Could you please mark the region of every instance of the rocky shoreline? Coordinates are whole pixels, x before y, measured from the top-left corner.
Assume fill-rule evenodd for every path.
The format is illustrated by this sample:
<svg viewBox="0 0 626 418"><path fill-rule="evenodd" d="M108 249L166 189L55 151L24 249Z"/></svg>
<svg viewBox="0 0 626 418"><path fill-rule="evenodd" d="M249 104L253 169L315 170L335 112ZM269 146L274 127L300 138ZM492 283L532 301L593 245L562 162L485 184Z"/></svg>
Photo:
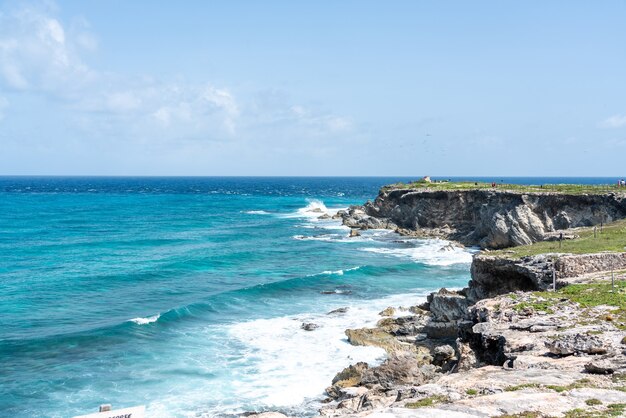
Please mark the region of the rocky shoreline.
<svg viewBox="0 0 626 418"><path fill-rule="evenodd" d="M376 328L345 331L350 343L380 346L388 351L388 359L377 368L358 363L339 373L328 390L330 404L319 411L322 416L365 416L383 411L390 416L462 417L521 416L603 416L608 405L626 404L626 318L612 306L585 307L567 298L546 298L527 291L517 291L480 300L470 306L466 296L468 289L458 292L442 289L428 297L427 303L400 311L390 308L381 313L382 317ZM586 410L600 415L575 415L575 410ZM586 282L593 283L602 276L586 277ZM626 279L624 274L617 279Z"/></svg>
<svg viewBox="0 0 626 418"><path fill-rule="evenodd" d="M482 299L470 304L467 295L473 286L480 286L480 282L470 282L470 286L460 291L440 290L429 295L425 303L410 307L390 307L379 313L381 317L376 327L345 330L350 344L378 346L386 350L388 357L381 365L372 367L365 363L356 363L339 372L326 390L328 396L318 415L324 417L444 417L459 418L482 417L589 417L626 416L626 312L610 305L585 306L560 293L518 290ZM559 283L562 291L571 286L606 282L606 274L596 273L584 276L574 276ZM615 279L622 284L617 290L621 298L626 298L626 273L621 273ZM282 413L259 414L263 418L280 418Z"/></svg>
<svg viewBox="0 0 626 418"><path fill-rule="evenodd" d="M345 330L350 344L382 347L387 353L387 359L378 366L356 363L339 372L326 390L325 406L318 411L321 417L496 417L509 418L626 416L626 252L605 252L592 254L546 254L517 258L482 253L474 255L468 287L458 291L442 289L429 295L425 303L409 307L389 307L382 312L376 327ZM486 190L460 191L436 191L383 189L375 201L341 211L336 216L356 234L358 229L391 229L404 235L444 238L485 248L500 248L558 238L575 238L566 228L594 225L626 217L626 198L615 194L572 196L549 194L534 195ZM607 289L607 272L617 269L617 287ZM276 412L259 415L272 418Z"/></svg>
<svg viewBox="0 0 626 418"><path fill-rule="evenodd" d="M357 229L392 229L401 234L422 237L438 237L488 249L496 249L529 244L539 241L559 238L562 232L572 228L598 225L626 217L626 195L614 193L586 195L572 195L557 193L525 193L509 191L487 190L436 191L420 189L395 189L383 188L373 202L369 201L362 206L352 206L347 210L339 213L345 226ZM566 239L576 237L566 232L562 238Z"/></svg>

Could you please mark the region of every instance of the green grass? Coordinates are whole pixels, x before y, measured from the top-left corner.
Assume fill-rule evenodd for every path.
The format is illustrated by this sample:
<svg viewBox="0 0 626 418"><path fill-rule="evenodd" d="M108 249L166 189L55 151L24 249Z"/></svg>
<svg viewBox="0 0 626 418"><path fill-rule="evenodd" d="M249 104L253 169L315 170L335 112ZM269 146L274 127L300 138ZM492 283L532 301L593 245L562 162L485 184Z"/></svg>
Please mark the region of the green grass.
<svg viewBox="0 0 626 418"><path fill-rule="evenodd" d="M523 311L527 308L532 308L535 312L540 311L544 311L549 314L555 313L553 309L554 303L551 297L550 299L534 299L530 301L526 302L521 302L513 306L513 310L519 312Z"/></svg>
<svg viewBox="0 0 626 418"><path fill-rule="evenodd" d="M524 389L535 388L545 388L560 393L574 389L588 387L591 382L589 379L581 379L573 383L565 386L549 385L544 385L537 383L528 383L512 386L504 387L504 391L510 392Z"/></svg>
<svg viewBox="0 0 626 418"><path fill-rule="evenodd" d="M541 385L537 383L525 383L527 384L523 384L511 386L504 388L504 391L511 392L529 388L539 388L543 385Z"/></svg>
<svg viewBox="0 0 626 418"><path fill-rule="evenodd" d="M512 258L521 258L521 257L547 253L572 253L576 254L595 253L605 251L609 251L622 252L626 251L626 219L604 225L601 233L598 225L597 230L597 237L594 238L594 228L592 227L570 230L567 232L573 232L581 237L571 240L563 240L560 247L558 241L543 241L528 245L507 248L507 249L491 252L492 255L500 255Z"/></svg>
<svg viewBox="0 0 626 418"><path fill-rule="evenodd" d="M566 418L601 418L605 416L601 412L597 411L586 411L582 409L578 408L566 412L564 416Z"/></svg>
<svg viewBox="0 0 626 418"><path fill-rule="evenodd" d="M533 296L536 298L529 302L524 302L515 306L514 309L523 304L530 306L537 310L554 311L554 305L562 303L561 299L566 299L572 302L578 303L582 307L589 308L602 305L614 306L616 308L607 315L595 319L614 323L617 328L622 329L626 329L626 280L619 280L615 282L615 291L612 291L611 282L583 284L574 284L566 286L554 292L533 292ZM586 318L579 318L582 320Z"/></svg>
<svg viewBox="0 0 626 418"><path fill-rule="evenodd" d="M626 409L626 404L612 404L608 405L608 411L611 417L612 416L620 416Z"/></svg>
<svg viewBox="0 0 626 418"><path fill-rule="evenodd" d="M467 395L473 396L478 394L478 391L475 389L467 389L466 392Z"/></svg>
<svg viewBox="0 0 626 418"><path fill-rule="evenodd" d="M619 188L617 184L605 185L586 185L564 184L525 185L515 184L508 184L497 181L495 190L525 193L545 193L582 194L603 194L609 192L626 192L625 188ZM415 189L452 191L475 190L493 190L492 186L490 182L476 182L470 181L452 182L436 179L432 182L427 182L420 180L408 183L397 183L383 187L383 191L388 191L394 189Z"/></svg>
<svg viewBox="0 0 626 418"><path fill-rule="evenodd" d="M565 418L599 418L614 417L618 417L622 415L626 408L626 404L609 404L606 409L600 410L590 411L586 411L582 409L577 409L571 410L565 413Z"/></svg>
<svg viewBox="0 0 626 418"><path fill-rule="evenodd" d="M617 280L615 283L615 291L612 291L612 287L610 282L580 284L572 284L564 287L554 292L541 291L532 293L534 296L545 299L566 299L579 304L584 307L593 307L603 305L607 305L614 306L621 309L626 310L626 280Z"/></svg>
<svg viewBox="0 0 626 418"><path fill-rule="evenodd" d="M586 404L590 406L600 405L603 403L599 400L594 398L590 399L587 399L585 402Z"/></svg>
<svg viewBox="0 0 626 418"><path fill-rule="evenodd" d="M437 395L422 399L418 401L405 404L405 407L414 409L417 408L433 406L433 405L444 402L447 402L449 399L444 396Z"/></svg>

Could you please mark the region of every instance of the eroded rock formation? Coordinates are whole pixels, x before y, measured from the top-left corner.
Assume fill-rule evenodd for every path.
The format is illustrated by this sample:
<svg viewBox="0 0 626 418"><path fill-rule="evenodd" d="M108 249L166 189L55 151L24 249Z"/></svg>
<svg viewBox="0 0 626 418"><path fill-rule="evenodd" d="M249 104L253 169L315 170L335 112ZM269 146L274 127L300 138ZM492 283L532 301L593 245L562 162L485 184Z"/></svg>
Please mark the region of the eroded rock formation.
<svg viewBox="0 0 626 418"><path fill-rule="evenodd" d="M403 189L383 189L373 202L368 202L362 207L354 206L340 213L345 225L360 229L379 228L396 229L401 233L425 236L436 236L455 240L467 245L474 245L494 249L527 244L548 239L554 239L554 232L571 228L597 225L626 217L626 197L622 194L573 195L552 193L525 193L491 190L442 191Z"/></svg>

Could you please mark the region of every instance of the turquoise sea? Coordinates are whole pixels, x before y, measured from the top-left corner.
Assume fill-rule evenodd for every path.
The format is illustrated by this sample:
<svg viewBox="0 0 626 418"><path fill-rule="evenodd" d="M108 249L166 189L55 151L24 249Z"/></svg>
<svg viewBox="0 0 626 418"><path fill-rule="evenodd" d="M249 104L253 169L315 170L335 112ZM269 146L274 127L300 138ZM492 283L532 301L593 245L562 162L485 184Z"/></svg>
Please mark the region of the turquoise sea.
<svg viewBox="0 0 626 418"><path fill-rule="evenodd" d="M318 220L319 216L375 197L381 186L404 178L178 178L0 177L0 416L25 417L65 417L96 412L99 404L110 403L116 408L146 404L149 417L209 417L272 409L299 415L312 415L336 371L356 361L378 362L384 358L380 349L349 346L343 333L346 328L374 324L383 307L418 304L428 292L443 286L464 287L468 281L471 250L441 251L446 242L403 238L387 231L366 231L361 237L347 238L348 230L335 220ZM561 182L613 183L613 179L505 179L513 183ZM308 321L320 326L311 332L300 328ZM349 307L345 314L326 314L339 307Z"/></svg>

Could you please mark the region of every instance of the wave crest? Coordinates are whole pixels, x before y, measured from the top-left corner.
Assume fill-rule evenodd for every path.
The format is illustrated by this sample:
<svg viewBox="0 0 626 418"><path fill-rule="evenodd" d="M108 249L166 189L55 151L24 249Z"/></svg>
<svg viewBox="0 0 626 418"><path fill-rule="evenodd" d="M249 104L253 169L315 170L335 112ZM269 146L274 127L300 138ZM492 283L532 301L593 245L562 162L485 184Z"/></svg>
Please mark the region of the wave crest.
<svg viewBox="0 0 626 418"><path fill-rule="evenodd" d="M153 316L147 317L142 317L134 318L127 321L132 322L138 325L144 325L156 322L160 318L161 314L158 314Z"/></svg>
<svg viewBox="0 0 626 418"><path fill-rule="evenodd" d="M411 243L418 244L407 248L383 248L377 247L371 248L362 248L361 251L371 252L405 258L409 258L416 262L428 265L441 266L448 266L456 264L467 264L471 263L473 254L476 250L457 247L452 245L448 241L436 239L430 240L412 240Z"/></svg>

